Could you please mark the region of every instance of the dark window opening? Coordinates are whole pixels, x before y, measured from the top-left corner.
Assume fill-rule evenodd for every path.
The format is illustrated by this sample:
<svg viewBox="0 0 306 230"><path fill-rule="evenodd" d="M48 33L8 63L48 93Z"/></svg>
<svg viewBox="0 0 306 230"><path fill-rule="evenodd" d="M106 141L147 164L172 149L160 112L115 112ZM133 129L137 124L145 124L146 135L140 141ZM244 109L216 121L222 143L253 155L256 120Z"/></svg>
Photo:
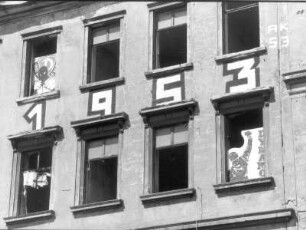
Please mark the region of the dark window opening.
<svg viewBox="0 0 306 230"><path fill-rule="evenodd" d="M186 7L181 7L168 11L160 12L155 14L155 18L154 45L154 53L153 68L161 68L173 65L181 64L186 63L187 59L187 35L186 12Z"/></svg>
<svg viewBox="0 0 306 230"><path fill-rule="evenodd" d="M93 28L91 30L91 60L90 76L88 80L90 82L94 82L111 79L119 77L119 72L120 66L119 68L120 54L120 23L116 22L111 24Z"/></svg>
<svg viewBox="0 0 306 230"><path fill-rule="evenodd" d="M159 167L158 176L159 185L158 183L159 192L168 191L177 189L188 188L188 153L187 155L188 149L188 145L186 144L181 146L175 146L167 148L157 150L158 158L158 163Z"/></svg>
<svg viewBox="0 0 306 230"><path fill-rule="evenodd" d="M242 51L257 47L260 45L259 26L259 14L258 3L252 2L225 2L224 5L224 31L223 29L224 37L224 53L229 53Z"/></svg>
<svg viewBox="0 0 306 230"><path fill-rule="evenodd" d="M119 77L119 46L120 42L121 41L118 40L110 42L103 44L94 46L92 50L92 58L93 60L92 65L93 63L92 70L92 82L111 79L114 78Z"/></svg>
<svg viewBox="0 0 306 230"><path fill-rule="evenodd" d="M22 155L22 163L21 186L19 215L23 215L29 213L44 211L49 210L50 189L51 181L51 170L52 152L52 148L43 148L45 149L38 150L34 152L27 152Z"/></svg>
<svg viewBox="0 0 306 230"><path fill-rule="evenodd" d="M113 158L101 159L97 160L93 160L88 162L87 174L86 193L86 203L90 203L109 200L116 199L117 195L117 158L115 157Z"/></svg>
<svg viewBox="0 0 306 230"><path fill-rule="evenodd" d="M182 26L180 26L169 29L166 29L158 32L158 44L159 48L158 53L158 63L160 68L161 68L173 65L185 63L187 60L186 54L187 46L187 40L186 25Z"/></svg>
<svg viewBox="0 0 306 230"><path fill-rule="evenodd" d="M33 53L33 57L39 57L54 54L56 53L57 45L57 37L55 36L47 36L41 38L35 39L32 41Z"/></svg>
<svg viewBox="0 0 306 230"><path fill-rule="evenodd" d="M227 173L226 181L238 181L251 178L251 172L247 171L250 164L256 165L252 168L254 176L255 170L260 170L260 167L265 167L260 165L264 162L263 156L264 152L263 145L263 120L262 109L254 109L246 111L234 113L226 115L226 122L225 127L226 135L226 143Z"/></svg>
<svg viewBox="0 0 306 230"><path fill-rule="evenodd" d="M87 149L85 167L84 187L85 197L83 203L91 203L110 200L117 198L117 172L118 156L117 158L118 150L118 136L101 139L96 139L86 142Z"/></svg>
<svg viewBox="0 0 306 230"><path fill-rule="evenodd" d="M177 189L188 188L188 124L178 124L178 125L167 127L162 127L155 130L155 148L153 160L153 182L154 186L153 188L154 192L160 192L173 190Z"/></svg>

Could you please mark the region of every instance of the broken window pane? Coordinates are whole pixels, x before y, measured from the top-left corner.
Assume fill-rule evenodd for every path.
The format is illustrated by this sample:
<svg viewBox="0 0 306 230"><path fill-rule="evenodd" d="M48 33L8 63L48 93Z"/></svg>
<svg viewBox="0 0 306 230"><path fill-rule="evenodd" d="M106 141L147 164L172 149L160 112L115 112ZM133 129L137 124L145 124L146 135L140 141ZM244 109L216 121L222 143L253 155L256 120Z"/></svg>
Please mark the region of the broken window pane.
<svg viewBox="0 0 306 230"><path fill-rule="evenodd" d="M20 204L19 215L22 215L30 213L49 210L50 187L51 183L51 170L52 152L52 148L46 148L33 152L29 152L23 153L22 160L22 166L23 164L21 182L22 183L20 197Z"/></svg>
<svg viewBox="0 0 306 230"><path fill-rule="evenodd" d="M91 59L91 75L90 82L94 82L98 81L111 79L114 78L119 77L119 59L120 39L119 41L120 35L120 30L119 23L109 25L92 29L92 45L91 50L92 54Z"/></svg>
<svg viewBox="0 0 306 230"><path fill-rule="evenodd" d="M264 150L264 134L262 114L262 109L257 109L231 114L226 116L226 127L227 147L228 145L227 152L228 176L227 180L231 182L257 178L264 177L265 175Z"/></svg>
<svg viewBox="0 0 306 230"><path fill-rule="evenodd" d="M167 191L184 188L188 188L188 135L187 124L181 124L177 125L163 128L159 128L155 130L155 148L154 159L154 182L155 186L154 191L157 192Z"/></svg>
<svg viewBox="0 0 306 230"><path fill-rule="evenodd" d="M258 4L254 4L254 2L226 2L224 6L224 31L223 29L225 43L224 48L224 53L229 53L242 51L257 47L260 45L259 26L259 13Z"/></svg>
<svg viewBox="0 0 306 230"><path fill-rule="evenodd" d="M84 203L90 203L109 200L116 199L117 195L117 167L118 141L118 137L111 137L109 138L93 140L87 142L87 157L85 173L85 186L85 196Z"/></svg>
<svg viewBox="0 0 306 230"><path fill-rule="evenodd" d="M157 22L155 34L155 59L155 68L160 68L183 63L187 62L187 37L186 14L186 7L170 11L158 13L157 16Z"/></svg>
<svg viewBox="0 0 306 230"><path fill-rule="evenodd" d="M46 36L29 41L28 50L28 58L27 60L29 68L28 72L30 76L27 82L26 89L26 96L35 95L49 92L55 90L55 76L56 60L57 38L56 36L50 36Z"/></svg>

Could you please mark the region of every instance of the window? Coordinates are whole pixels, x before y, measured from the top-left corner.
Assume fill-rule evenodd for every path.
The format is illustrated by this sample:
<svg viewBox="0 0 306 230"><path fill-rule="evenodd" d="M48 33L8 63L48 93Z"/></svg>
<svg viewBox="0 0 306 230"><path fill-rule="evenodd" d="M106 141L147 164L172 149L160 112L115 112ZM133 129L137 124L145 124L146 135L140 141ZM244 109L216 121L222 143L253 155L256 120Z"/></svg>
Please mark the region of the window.
<svg viewBox="0 0 306 230"><path fill-rule="evenodd" d="M188 125L187 123L168 127L156 128L155 131L154 169L154 191L159 192L168 191L177 189L188 188Z"/></svg>
<svg viewBox="0 0 306 230"><path fill-rule="evenodd" d="M216 115L217 135L217 164L218 186L228 182L232 183L256 180L263 180L265 183L271 183L271 179L267 182L268 174L268 140L269 128L268 124L269 118L268 113L270 96L274 88L264 87L248 90L243 93L230 93L226 95L212 99L213 105L217 111Z"/></svg>
<svg viewBox="0 0 306 230"><path fill-rule="evenodd" d="M189 145L190 133L193 133L193 121L194 111L197 105L196 101L192 99L190 100L185 100L168 104L162 107L156 106L145 108L140 111L140 115L142 116L145 123L145 150L144 154L145 166L144 189L144 194L139 197L145 205L150 202L161 201L182 198L192 198L196 190L193 187L193 150L192 145Z"/></svg>
<svg viewBox="0 0 306 230"><path fill-rule="evenodd" d="M39 219L43 219L54 218L54 212L52 209L52 160L56 148L54 144L62 135L62 128L58 126L48 127L38 130L27 131L9 136L8 137L12 144L14 151L13 155L12 176L9 211L9 217L5 218L6 224L9 225L22 222L33 221Z"/></svg>
<svg viewBox="0 0 306 230"><path fill-rule="evenodd" d="M252 48L259 47L260 43L259 26L259 8L257 2L233 2L223 1L223 33L224 37L223 39L224 43L223 52L228 53L237 52L250 49Z"/></svg>
<svg viewBox="0 0 306 230"><path fill-rule="evenodd" d="M102 116L97 118L92 118L70 122L73 128L74 128L78 136L77 159L77 168L75 198L74 206L70 207L73 214L78 215L90 211L94 211L98 209L112 209L122 207L123 202L120 198L120 164L122 139L124 124L127 118L127 114L125 112Z"/></svg>
<svg viewBox="0 0 306 230"><path fill-rule="evenodd" d="M227 172L226 179L227 182L232 182L250 179L260 178L265 176L265 162L264 139L264 132L263 123L262 108L258 108L256 109L228 114L225 115L225 123L226 151L226 167Z"/></svg>
<svg viewBox="0 0 306 230"><path fill-rule="evenodd" d="M60 95L57 84L57 61L59 56L58 47L62 26L57 26L37 31L25 33L21 35L23 40L22 73L20 98L16 100L18 104L26 104L42 98L58 98Z"/></svg>
<svg viewBox="0 0 306 230"><path fill-rule="evenodd" d="M84 195L85 193L84 203L90 203L115 199L117 198L117 166L118 158L117 160L118 146L118 137L108 137L110 138L90 140L86 142L86 150L85 173L85 188Z"/></svg>
<svg viewBox="0 0 306 230"><path fill-rule="evenodd" d="M27 44L28 57L27 60L27 67L26 71L28 74L27 82L25 92L25 96L29 96L41 94L49 92L55 90L56 63L57 41L57 35L49 35L29 40Z"/></svg>
<svg viewBox="0 0 306 230"><path fill-rule="evenodd" d="M154 23L155 21L154 30L154 53L153 64L154 68L161 68L165 67L179 64L186 63L187 59L187 30L186 11L186 7L182 7L174 9L160 12L155 12L154 17Z"/></svg>
<svg viewBox="0 0 306 230"><path fill-rule="evenodd" d="M90 75L89 82L94 82L106 80L119 77L119 63L120 51L119 53L120 47L120 22L115 22L117 23L113 23L101 26L91 28L91 36L90 47L91 57L90 61L91 61Z"/></svg>
<svg viewBox="0 0 306 230"><path fill-rule="evenodd" d="M44 211L49 210L50 189L51 181L51 171L52 153L52 149L50 147L28 152L22 153L22 170L21 185L20 198L19 215L25 215L30 213Z"/></svg>

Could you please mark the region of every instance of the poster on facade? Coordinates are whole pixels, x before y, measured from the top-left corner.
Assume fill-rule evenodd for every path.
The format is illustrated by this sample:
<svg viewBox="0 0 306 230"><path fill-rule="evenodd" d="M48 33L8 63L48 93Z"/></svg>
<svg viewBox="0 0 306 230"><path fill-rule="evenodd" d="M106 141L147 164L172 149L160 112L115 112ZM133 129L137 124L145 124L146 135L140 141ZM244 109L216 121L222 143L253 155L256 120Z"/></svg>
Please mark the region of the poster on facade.
<svg viewBox="0 0 306 230"><path fill-rule="evenodd" d="M34 95L46 93L50 92L54 90L55 90L55 79L56 59L56 55L50 55L46 56L38 57L34 58L33 69L34 77L33 75L34 85Z"/></svg>

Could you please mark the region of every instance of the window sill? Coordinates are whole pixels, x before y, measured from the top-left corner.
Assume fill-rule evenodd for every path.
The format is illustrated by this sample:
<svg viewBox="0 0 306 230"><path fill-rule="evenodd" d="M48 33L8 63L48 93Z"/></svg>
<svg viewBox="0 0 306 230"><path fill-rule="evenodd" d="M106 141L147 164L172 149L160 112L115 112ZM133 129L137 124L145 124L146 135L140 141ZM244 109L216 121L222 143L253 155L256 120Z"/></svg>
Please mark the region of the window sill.
<svg viewBox="0 0 306 230"><path fill-rule="evenodd" d="M70 207L71 210L73 214L78 214L90 212L99 210L104 209L102 210L109 209L107 210L117 208L123 206L123 200L119 199L114 199L116 200L111 200L107 201L92 203L83 205L75 206Z"/></svg>
<svg viewBox="0 0 306 230"><path fill-rule="evenodd" d="M4 218L6 225L11 225L23 223L30 222L38 220L44 220L48 219L55 218L55 212L52 210L48 210L46 211L33 213L26 215L23 216L9 217Z"/></svg>
<svg viewBox="0 0 306 230"><path fill-rule="evenodd" d="M151 203L156 202L168 200L171 200L183 198L190 198L194 196L196 191L195 190L194 188L186 188L188 189L171 190L173 191L160 192L146 195L140 196L140 198L143 204Z"/></svg>
<svg viewBox="0 0 306 230"><path fill-rule="evenodd" d="M266 187L271 186L274 182L274 181L273 177L266 177L264 178L260 178L242 181L236 182L232 182L214 185L213 186L214 188L216 193L220 193L224 192L237 190L250 188L255 187Z"/></svg>
<svg viewBox="0 0 306 230"><path fill-rule="evenodd" d="M223 63L230 62L242 59L249 57L256 56L260 56L258 55L264 54L267 52L267 48L265 47L258 47L256 48L255 48L243 51L232 53L222 55L215 57L215 61L218 63Z"/></svg>
<svg viewBox="0 0 306 230"><path fill-rule="evenodd" d="M182 72L186 70L190 70L193 69L193 63L182 63L184 64L175 65L163 68L156 69L145 72L145 76L148 78L156 78L171 74L178 73Z"/></svg>
<svg viewBox="0 0 306 230"><path fill-rule="evenodd" d="M43 100L54 99L59 98L60 96L60 91L58 90L56 90L54 91L42 94L36 95L25 97L20 98L16 100L16 101L18 105L22 105L39 101Z"/></svg>
<svg viewBox="0 0 306 230"><path fill-rule="evenodd" d="M120 78L115 78L107 80L95 82L86 84L79 86L80 91L82 92L86 92L92 90L98 89L102 89L111 86L116 86L114 85L124 84L125 80L125 78L123 77L118 77Z"/></svg>

